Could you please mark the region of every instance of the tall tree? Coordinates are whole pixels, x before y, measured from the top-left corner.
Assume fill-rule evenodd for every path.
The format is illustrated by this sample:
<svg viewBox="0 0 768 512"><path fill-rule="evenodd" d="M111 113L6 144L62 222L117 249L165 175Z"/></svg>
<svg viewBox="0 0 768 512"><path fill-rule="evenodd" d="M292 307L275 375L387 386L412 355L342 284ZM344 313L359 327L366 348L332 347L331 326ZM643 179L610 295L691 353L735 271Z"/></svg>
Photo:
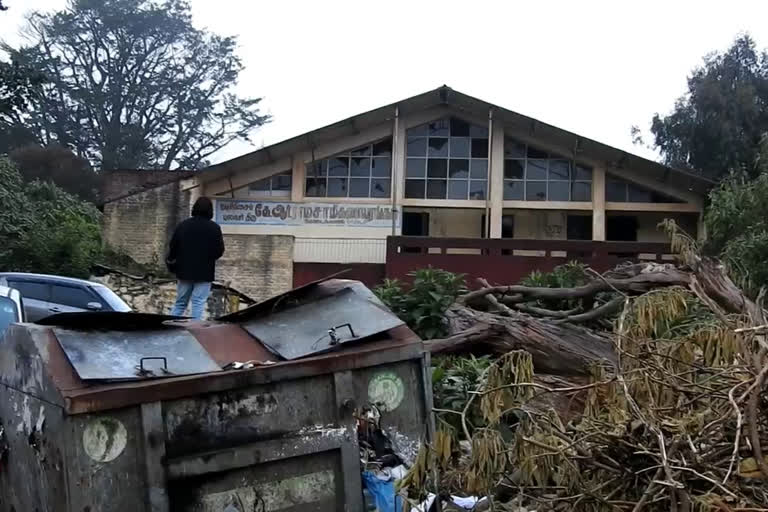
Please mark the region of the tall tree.
<svg viewBox="0 0 768 512"><path fill-rule="evenodd" d="M753 164L762 134L768 130L768 57L765 52L757 52L754 41L747 35L738 38L726 52L713 54L705 58L704 65L694 70L688 81L688 92L677 101L672 112L665 117L657 114L653 117L651 130L665 162L670 165L700 171L709 177L718 178L726 175L730 170L745 167L754 169Z"/></svg>
<svg viewBox="0 0 768 512"><path fill-rule="evenodd" d="M241 98L233 92L243 65L236 53L236 39L224 37L193 27L188 3L183 0L70 0L67 9L50 14L35 13L27 20L28 47L6 48L18 61L41 70L50 80L31 100L31 107L21 113L15 112L2 116L7 125L27 127L42 146L57 142L104 169L129 168L195 169L205 165L208 157L235 139L247 139L252 130L268 121L270 117L259 112L260 98Z"/></svg>
<svg viewBox="0 0 768 512"><path fill-rule="evenodd" d="M90 164L86 159L77 156L68 149L56 144L45 147L32 144L16 148L8 154L25 182L46 181L53 183L65 191L87 201L96 202L100 191L100 175L96 173Z"/></svg>

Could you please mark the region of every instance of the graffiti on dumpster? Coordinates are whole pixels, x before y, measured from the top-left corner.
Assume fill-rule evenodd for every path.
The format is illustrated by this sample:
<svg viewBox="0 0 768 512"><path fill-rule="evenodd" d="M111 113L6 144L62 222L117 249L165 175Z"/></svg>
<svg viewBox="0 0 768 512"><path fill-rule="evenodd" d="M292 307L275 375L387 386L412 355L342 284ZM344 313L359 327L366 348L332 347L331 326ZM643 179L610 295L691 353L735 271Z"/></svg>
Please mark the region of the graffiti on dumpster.
<svg viewBox="0 0 768 512"><path fill-rule="evenodd" d="M86 454L95 461L104 463L112 461L122 454L127 444L127 432L123 423L116 419L108 417L102 417L91 421L86 427L83 433L83 444Z"/></svg>
<svg viewBox="0 0 768 512"><path fill-rule="evenodd" d="M376 374L370 381L368 388L368 396L369 402L383 408L387 412L395 410L403 400L404 394L404 385L402 379L394 373L388 372Z"/></svg>

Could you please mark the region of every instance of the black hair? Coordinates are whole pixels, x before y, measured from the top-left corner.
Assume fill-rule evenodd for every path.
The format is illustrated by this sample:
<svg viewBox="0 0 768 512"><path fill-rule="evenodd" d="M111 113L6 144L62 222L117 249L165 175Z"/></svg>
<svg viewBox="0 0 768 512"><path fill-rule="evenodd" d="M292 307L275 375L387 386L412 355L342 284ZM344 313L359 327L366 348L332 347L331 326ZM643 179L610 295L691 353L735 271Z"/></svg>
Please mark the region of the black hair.
<svg viewBox="0 0 768 512"><path fill-rule="evenodd" d="M202 217L211 220L213 217L213 207L212 203L210 199L206 197L199 197L195 202L192 209L192 216Z"/></svg>

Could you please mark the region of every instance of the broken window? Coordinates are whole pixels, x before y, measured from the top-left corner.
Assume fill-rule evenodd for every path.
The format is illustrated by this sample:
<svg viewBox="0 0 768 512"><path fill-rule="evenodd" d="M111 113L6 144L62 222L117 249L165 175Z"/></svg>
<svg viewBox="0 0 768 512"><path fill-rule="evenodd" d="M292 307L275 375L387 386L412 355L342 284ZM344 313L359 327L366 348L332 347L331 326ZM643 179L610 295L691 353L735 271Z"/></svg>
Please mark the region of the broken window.
<svg viewBox="0 0 768 512"><path fill-rule="evenodd" d="M575 163L573 160L541 150L530 145L508 138L505 142L504 181L504 200L546 201L591 201L592 169L587 166Z"/></svg>
<svg viewBox="0 0 768 512"><path fill-rule="evenodd" d="M407 131L406 152L407 156L405 194L405 198L426 199L485 200L487 195L488 155L488 130L456 118L445 118L412 128Z"/></svg>
<svg viewBox="0 0 768 512"><path fill-rule="evenodd" d="M605 193L606 201L611 202L631 202L654 203L681 203L683 201L627 181L612 175L607 175Z"/></svg>
<svg viewBox="0 0 768 512"><path fill-rule="evenodd" d="M326 159L318 161L308 165L305 186L305 193L306 197L375 198L391 198L392 140L389 138L384 140L362 146Z"/></svg>
<svg viewBox="0 0 768 512"><path fill-rule="evenodd" d="M274 197L290 197L292 186L292 171L286 171L250 184L248 187L250 195Z"/></svg>

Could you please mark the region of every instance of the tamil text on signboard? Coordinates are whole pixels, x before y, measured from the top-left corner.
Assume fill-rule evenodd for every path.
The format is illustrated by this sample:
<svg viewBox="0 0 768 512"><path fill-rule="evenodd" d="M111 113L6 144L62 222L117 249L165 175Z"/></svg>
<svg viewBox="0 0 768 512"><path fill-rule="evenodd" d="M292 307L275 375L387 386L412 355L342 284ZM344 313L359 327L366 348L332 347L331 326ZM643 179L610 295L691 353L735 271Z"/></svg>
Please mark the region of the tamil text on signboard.
<svg viewBox="0 0 768 512"><path fill-rule="evenodd" d="M267 225L300 226L310 225L327 226L351 226L391 228L393 223L393 211L391 206L387 205L314 203L303 203L216 199L216 220L219 224L240 225Z"/></svg>

